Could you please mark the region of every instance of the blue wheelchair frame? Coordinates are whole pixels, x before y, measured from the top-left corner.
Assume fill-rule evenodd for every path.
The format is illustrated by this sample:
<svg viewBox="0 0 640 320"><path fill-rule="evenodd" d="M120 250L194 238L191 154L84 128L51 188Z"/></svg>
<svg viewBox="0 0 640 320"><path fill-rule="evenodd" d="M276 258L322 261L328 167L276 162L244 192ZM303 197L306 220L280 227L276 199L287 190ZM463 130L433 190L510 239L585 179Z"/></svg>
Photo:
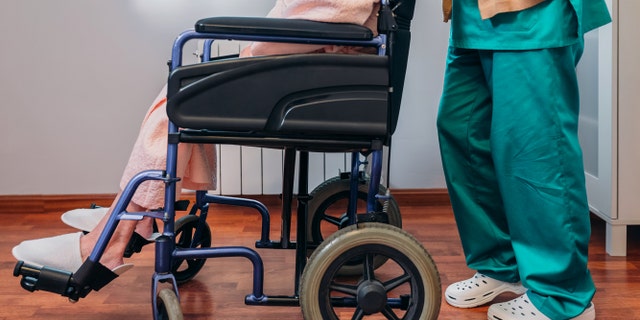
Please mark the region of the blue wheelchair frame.
<svg viewBox="0 0 640 320"><path fill-rule="evenodd" d="M256 244L260 247L269 247L296 248L296 258L295 293L288 297L274 297L266 296L263 291L264 275L263 261L257 252L249 248L237 246L209 248L176 248L173 240L175 223L176 182L180 179L176 176L178 141L168 141L166 170L146 170L134 176L124 189L120 198L114 206L113 212L88 259L94 263L98 263L117 226L117 220L141 220L145 217L162 220L164 224L162 235L156 239L156 257L152 288L153 305L156 305L158 283L169 281L173 283L176 294L178 293L176 280L171 272L171 264L174 259L200 259L224 257L242 257L250 260L253 266L253 292L244 299L247 304L264 305L298 305L299 279L305 264L306 256L306 232L298 232L297 245L290 243L288 226L291 218L286 212L291 210L288 199L283 199L283 204L290 208L283 208L283 235L279 244L269 240L269 213L267 208L254 200L207 194L203 191L198 191L195 205L201 209L201 219L206 219L208 203L219 203L256 208L261 214L263 221L261 240ZM320 38L307 38L283 36L224 34L203 33L191 30L181 33L174 42L170 69L174 70L182 65L184 45L189 41L203 39L272 42L360 46L377 48L379 55L386 55L387 36L382 34L368 41L339 40ZM164 210L148 212L126 212L126 207L131 200L138 186L145 181L162 181L166 184ZM374 212L378 196L378 186L381 179L383 152L380 148L371 152L371 179L367 202L367 212ZM350 224L356 224L359 176L351 173L350 179L351 191L347 212ZM358 152L354 152L352 158L352 173L358 173L363 163ZM303 151L300 155L299 170L303 173L308 171L308 153ZM308 196L307 184L303 174L299 184L298 199ZM285 167L294 168L291 163L295 164L295 154L285 151ZM298 230L304 230L306 223L306 212L297 215ZM179 132L179 127L169 120L169 136ZM209 57L211 52L205 52L204 56ZM283 188L293 187L284 185Z"/></svg>

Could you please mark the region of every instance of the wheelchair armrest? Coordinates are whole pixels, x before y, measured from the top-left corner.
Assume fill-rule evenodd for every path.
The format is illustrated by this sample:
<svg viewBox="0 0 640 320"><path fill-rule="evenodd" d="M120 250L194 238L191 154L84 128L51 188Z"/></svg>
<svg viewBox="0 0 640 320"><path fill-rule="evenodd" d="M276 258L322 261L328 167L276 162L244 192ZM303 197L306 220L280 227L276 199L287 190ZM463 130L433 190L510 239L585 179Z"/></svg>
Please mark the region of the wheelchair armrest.
<svg viewBox="0 0 640 320"><path fill-rule="evenodd" d="M373 32L366 27L354 24L338 23L329 23L298 19L289 19L254 17L213 17L199 20L195 25L195 31L202 33L210 33L234 35L261 36L277 36L307 38L340 40L351 41L365 41L373 39Z"/></svg>
<svg viewBox="0 0 640 320"><path fill-rule="evenodd" d="M185 66L175 69L169 76L167 98L167 115L172 122L182 128L218 131L249 132L282 136L305 135L385 137L387 133L388 95L389 91L388 57L373 55L319 54L297 54L236 59Z"/></svg>

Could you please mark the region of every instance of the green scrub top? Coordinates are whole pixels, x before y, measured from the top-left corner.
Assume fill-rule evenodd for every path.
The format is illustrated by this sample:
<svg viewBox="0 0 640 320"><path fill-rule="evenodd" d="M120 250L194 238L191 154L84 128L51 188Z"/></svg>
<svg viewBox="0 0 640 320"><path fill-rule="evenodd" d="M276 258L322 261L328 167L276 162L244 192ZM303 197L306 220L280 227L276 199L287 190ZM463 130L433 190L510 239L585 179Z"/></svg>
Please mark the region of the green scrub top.
<svg viewBox="0 0 640 320"><path fill-rule="evenodd" d="M547 0L533 7L521 11L501 13L491 18L482 20L480 16L477 0L453 0L451 27L450 46L458 48L490 50L528 50L569 46L577 43L581 40L584 33L612 21L604 0Z"/></svg>

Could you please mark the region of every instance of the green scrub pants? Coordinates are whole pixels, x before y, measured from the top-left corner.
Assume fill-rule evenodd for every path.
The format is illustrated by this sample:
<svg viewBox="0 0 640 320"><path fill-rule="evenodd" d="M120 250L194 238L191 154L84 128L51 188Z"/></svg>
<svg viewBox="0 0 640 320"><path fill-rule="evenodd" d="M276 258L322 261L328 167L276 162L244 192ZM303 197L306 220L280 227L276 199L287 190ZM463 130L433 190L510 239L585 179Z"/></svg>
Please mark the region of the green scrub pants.
<svg viewBox="0 0 640 320"><path fill-rule="evenodd" d="M445 177L468 266L490 277L507 282L521 281L529 290L528 295L536 307L551 319L568 319L581 313L590 303L596 290L587 267L590 221L585 186L582 155L578 140L579 94L575 67L584 47L581 43L572 46L549 49L518 51L499 51L450 48L437 124Z"/></svg>

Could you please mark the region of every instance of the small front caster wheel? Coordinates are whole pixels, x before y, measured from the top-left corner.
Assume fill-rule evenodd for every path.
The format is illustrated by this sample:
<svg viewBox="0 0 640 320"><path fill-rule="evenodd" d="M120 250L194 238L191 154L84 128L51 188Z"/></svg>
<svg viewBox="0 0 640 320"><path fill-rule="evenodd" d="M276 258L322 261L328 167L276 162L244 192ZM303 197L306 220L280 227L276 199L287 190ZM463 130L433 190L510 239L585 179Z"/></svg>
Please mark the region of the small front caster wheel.
<svg viewBox="0 0 640 320"><path fill-rule="evenodd" d="M156 320L183 320L183 315L180 304L175 292L170 289L166 288L161 290L158 294L156 304Z"/></svg>
<svg viewBox="0 0 640 320"><path fill-rule="evenodd" d="M205 248L211 246L211 230L207 223L200 224L200 217L195 215L187 215L177 220L175 224L175 236L177 248ZM205 264L206 259L174 259L172 262L172 272L178 284L184 283L195 277Z"/></svg>
<svg viewBox="0 0 640 320"><path fill-rule="evenodd" d="M339 230L324 241L315 251L304 270L301 280L300 299L301 308L305 319L321 319L325 320L348 319L368 319L368 315L375 315L383 319L425 320L437 319L441 302L441 285L438 270L430 255L416 239L406 232L396 227L381 223L362 223ZM359 275L355 276L343 276L338 272L343 266L353 260L363 261ZM382 255L388 261L383 265L376 269L373 261Z"/></svg>

